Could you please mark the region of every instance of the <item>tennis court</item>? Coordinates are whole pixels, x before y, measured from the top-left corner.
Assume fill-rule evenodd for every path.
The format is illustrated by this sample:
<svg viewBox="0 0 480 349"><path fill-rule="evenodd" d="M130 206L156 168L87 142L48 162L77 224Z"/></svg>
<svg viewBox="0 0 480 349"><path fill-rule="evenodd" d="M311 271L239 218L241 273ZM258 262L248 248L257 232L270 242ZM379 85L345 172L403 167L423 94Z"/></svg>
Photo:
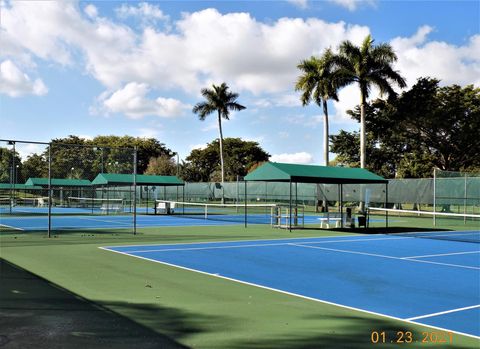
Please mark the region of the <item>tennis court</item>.
<svg viewBox="0 0 480 349"><path fill-rule="evenodd" d="M205 274L321 302L419 324L431 326L438 329L480 338L480 251L479 244L402 236L381 235L337 237L203 243L106 247L102 249ZM457 234L480 235L479 231L465 231Z"/></svg>

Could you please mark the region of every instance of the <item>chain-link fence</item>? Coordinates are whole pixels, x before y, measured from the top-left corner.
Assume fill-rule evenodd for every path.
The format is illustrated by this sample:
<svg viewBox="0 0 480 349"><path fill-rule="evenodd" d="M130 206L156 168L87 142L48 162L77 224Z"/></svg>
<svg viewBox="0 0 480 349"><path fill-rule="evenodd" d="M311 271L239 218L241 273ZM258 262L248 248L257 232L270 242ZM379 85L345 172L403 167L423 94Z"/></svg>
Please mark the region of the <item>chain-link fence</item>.
<svg viewBox="0 0 480 349"><path fill-rule="evenodd" d="M2 231L42 231L47 230L49 235L53 232L57 234L82 230L86 232L98 231L104 232L106 227L115 230L136 232L136 152L135 148L96 146L71 143L67 144L54 142L46 143L11 140L0 140L7 146L2 148L2 161L0 195L0 224ZM99 174L129 174L132 180L129 186L103 185L94 185L93 182ZM118 216L115 220L108 219L113 215Z"/></svg>
<svg viewBox="0 0 480 349"><path fill-rule="evenodd" d="M137 216L153 214L156 200L166 200L199 203L220 203L224 197L225 203L288 204L290 199L289 183L263 182L247 182L247 197L245 197L245 183L241 181L222 183L187 183L169 186L137 183L137 160L135 148L110 146L52 142L47 143L12 140L0 140L0 230L10 232L26 230L65 233L72 231L99 232L125 231L136 232ZM436 170L434 178L390 180L388 186L388 199L387 208L414 210L476 214L480 213L480 174L469 174ZM293 205L303 205L307 211L316 212L326 202L334 210L339 207L341 198L344 206L354 207L361 202L367 202L369 207L385 207L387 189L382 185L343 185L341 193L339 185L296 183L292 188ZM108 181L97 181L101 175L108 177ZM116 177L129 176L126 181Z"/></svg>

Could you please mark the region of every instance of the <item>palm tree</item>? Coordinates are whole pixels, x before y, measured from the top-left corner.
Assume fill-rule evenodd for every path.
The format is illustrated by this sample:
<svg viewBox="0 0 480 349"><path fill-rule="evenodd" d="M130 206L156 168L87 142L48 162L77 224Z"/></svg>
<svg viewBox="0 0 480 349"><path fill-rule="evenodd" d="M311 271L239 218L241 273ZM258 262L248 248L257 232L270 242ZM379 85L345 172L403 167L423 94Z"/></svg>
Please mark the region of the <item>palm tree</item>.
<svg viewBox="0 0 480 349"><path fill-rule="evenodd" d="M220 154L221 173L222 189L224 186L224 170L223 145L222 118L229 120L230 111L239 111L247 108L246 107L236 102L239 95L228 90L229 88L226 83L223 83L219 86L212 84L212 89L205 88L201 90L201 94L206 100L195 105L193 109L193 113L198 114L200 120L204 121L208 115L217 110L218 119ZM222 204L224 199L222 194Z"/></svg>
<svg viewBox="0 0 480 349"><path fill-rule="evenodd" d="M329 123L327 101L331 99L338 101L337 91L340 86L340 82L337 78L332 59L334 55L328 48L320 58L312 56L310 59L304 60L296 67L302 71L302 75L299 77L295 86L295 90L303 92L301 96L302 105L306 106L313 100L318 106L322 106L324 115L324 153L325 165L329 166Z"/></svg>
<svg viewBox="0 0 480 349"><path fill-rule="evenodd" d="M365 105L372 86L379 88L381 95L387 94L390 97L394 97L396 94L392 87L392 82L402 88L406 87L405 79L396 71L392 69L392 64L397 61L397 56L389 44L384 43L374 46L372 37L369 34L364 40L360 47L354 45L349 41L342 42L339 48L339 54L333 58L337 67L339 76L345 84L358 83L361 95L360 106L361 127L360 134L360 162L361 168L365 168L366 163L365 124Z"/></svg>

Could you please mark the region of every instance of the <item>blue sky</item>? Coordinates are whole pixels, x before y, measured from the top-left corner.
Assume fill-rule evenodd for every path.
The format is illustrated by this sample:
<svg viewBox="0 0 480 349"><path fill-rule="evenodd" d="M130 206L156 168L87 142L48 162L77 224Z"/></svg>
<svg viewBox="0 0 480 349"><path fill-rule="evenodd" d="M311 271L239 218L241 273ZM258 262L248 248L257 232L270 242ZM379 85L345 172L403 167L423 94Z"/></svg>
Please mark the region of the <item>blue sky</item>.
<svg viewBox="0 0 480 349"><path fill-rule="evenodd" d="M303 59L322 52L327 47L336 48L340 42L347 39L357 44L369 33L378 42L389 42L399 56L396 67L411 86L421 76L431 76L442 80L442 84L480 84L480 1L360 1L346 0L298 1L172 1L139 2L131 1L1 1L0 64L0 138L44 141L72 134L90 138L100 135L127 135L156 138L184 158L196 147L201 147L219 136L214 115L201 122L191 111L192 106L202 100L199 89L224 82L241 95L238 101L248 109L233 114L230 121L224 122L224 136L257 141L277 161L323 164L323 125L321 109L317 106L302 107L293 88L298 72L296 65ZM340 102L330 103L330 134L336 134L339 129L358 130L360 126L344 114L359 102L357 87L353 85L340 91ZM36 148L19 148L23 157Z"/></svg>

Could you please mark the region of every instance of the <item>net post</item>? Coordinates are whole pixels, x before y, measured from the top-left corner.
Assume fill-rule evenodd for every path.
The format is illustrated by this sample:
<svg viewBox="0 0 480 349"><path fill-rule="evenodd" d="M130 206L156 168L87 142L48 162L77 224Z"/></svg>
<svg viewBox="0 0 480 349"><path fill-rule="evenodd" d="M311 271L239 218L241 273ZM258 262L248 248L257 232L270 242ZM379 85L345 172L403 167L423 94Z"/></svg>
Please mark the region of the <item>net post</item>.
<svg viewBox="0 0 480 349"><path fill-rule="evenodd" d="M51 171L51 166L52 160L51 153L52 143L49 143L48 160L48 238L52 237L51 236L51 215L52 195L52 187L51 189L52 184Z"/></svg>
<svg viewBox="0 0 480 349"><path fill-rule="evenodd" d="M136 206L137 178L137 146L135 146L133 152L133 235L136 235L136 224L137 226L136 217Z"/></svg>

